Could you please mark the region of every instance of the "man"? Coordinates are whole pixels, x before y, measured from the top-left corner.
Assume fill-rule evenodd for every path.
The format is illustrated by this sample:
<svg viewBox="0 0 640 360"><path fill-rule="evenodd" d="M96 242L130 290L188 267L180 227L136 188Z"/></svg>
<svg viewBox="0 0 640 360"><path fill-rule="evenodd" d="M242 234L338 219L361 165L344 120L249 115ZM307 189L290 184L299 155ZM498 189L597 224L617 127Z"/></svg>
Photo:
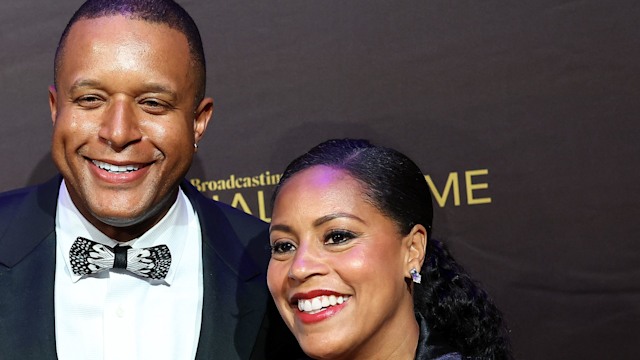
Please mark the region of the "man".
<svg viewBox="0 0 640 360"><path fill-rule="evenodd" d="M52 157L61 175L41 186L13 191L0 195L0 359L284 359L297 357L299 351L268 297L264 275L268 260L266 224L243 213L205 198L183 180L213 112L213 99L205 97L205 63L200 37L195 23L181 7L170 0L88 0L72 17L60 40L55 60L54 81L49 97L53 126Z"/></svg>

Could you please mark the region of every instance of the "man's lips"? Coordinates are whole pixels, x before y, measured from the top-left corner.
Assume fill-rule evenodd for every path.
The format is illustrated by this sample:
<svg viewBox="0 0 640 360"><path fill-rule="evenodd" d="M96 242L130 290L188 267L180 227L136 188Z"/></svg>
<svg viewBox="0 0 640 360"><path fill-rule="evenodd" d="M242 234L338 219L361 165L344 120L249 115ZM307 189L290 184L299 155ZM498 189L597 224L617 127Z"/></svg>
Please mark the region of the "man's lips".
<svg viewBox="0 0 640 360"><path fill-rule="evenodd" d="M87 160L91 165L92 172L96 178L108 184L117 185L123 185L127 184L131 185L138 184L141 179L144 179L149 172L151 163L121 162L113 163L113 161L107 162L103 160L98 160L87 158Z"/></svg>
<svg viewBox="0 0 640 360"><path fill-rule="evenodd" d="M133 172L138 170L143 167L147 166L147 164L136 163L124 164L121 165L109 163L103 161L95 160L91 160L94 165L101 169L114 174L120 174Z"/></svg>

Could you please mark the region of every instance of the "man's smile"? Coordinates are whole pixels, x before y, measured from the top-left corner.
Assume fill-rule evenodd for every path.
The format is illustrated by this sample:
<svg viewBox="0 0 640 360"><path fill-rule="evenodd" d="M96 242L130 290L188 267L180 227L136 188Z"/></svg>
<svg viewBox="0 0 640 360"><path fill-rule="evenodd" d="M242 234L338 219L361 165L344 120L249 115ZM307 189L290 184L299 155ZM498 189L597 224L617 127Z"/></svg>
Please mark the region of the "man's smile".
<svg viewBox="0 0 640 360"><path fill-rule="evenodd" d="M91 161L99 168L109 172L118 174L121 173L126 173L136 171L142 166L138 164L125 165L121 166L112 164L96 160Z"/></svg>

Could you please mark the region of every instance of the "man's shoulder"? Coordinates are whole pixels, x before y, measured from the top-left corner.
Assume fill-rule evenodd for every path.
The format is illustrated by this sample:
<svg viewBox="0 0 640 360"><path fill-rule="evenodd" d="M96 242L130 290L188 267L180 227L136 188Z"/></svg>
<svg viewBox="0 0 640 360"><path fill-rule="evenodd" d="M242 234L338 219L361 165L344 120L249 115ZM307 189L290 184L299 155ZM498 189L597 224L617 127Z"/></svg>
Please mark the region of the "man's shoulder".
<svg viewBox="0 0 640 360"><path fill-rule="evenodd" d="M210 217L222 217L235 228L244 229L256 229L260 231L264 231L268 228L268 224L261 220L253 216L222 202L207 198L196 189L185 181L182 185L183 190L194 206L199 215L205 217L200 221L206 221Z"/></svg>
<svg viewBox="0 0 640 360"><path fill-rule="evenodd" d="M59 187L61 179L61 176L57 176L44 183L10 190L0 193L0 215L6 212L13 213L19 209L23 204L33 202L37 205L44 206L51 205L50 203L57 198L57 191Z"/></svg>
<svg viewBox="0 0 640 360"><path fill-rule="evenodd" d="M0 206L8 206L19 203L29 194L35 191L38 186L31 186L27 187L19 188L1 192L0 193Z"/></svg>
<svg viewBox="0 0 640 360"><path fill-rule="evenodd" d="M246 213L227 204L214 200L205 198L204 200L208 206L200 205L199 217L201 222L207 229L212 230L216 229L218 234L220 230L225 229L229 230L240 242L246 246L252 243L256 243L255 239L260 239L259 243L268 244L268 224L254 216Z"/></svg>
<svg viewBox="0 0 640 360"><path fill-rule="evenodd" d="M0 247L3 251L0 255L0 263L11 267L19 262L55 229L55 214L58 191L61 177L57 177L44 184L11 190L0 194Z"/></svg>
<svg viewBox="0 0 640 360"><path fill-rule="evenodd" d="M10 220L16 212L17 210L21 208L26 201L36 193L38 186L30 186L26 187L14 189L0 193L0 222L10 221Z"/></svg>
<svg viewBox="0 0 640 360"><path fill-rule="evenodd" d="M229 205L206 197L185 181L182 185L183 190L189 199L198 215L203 235L203 241L207 244L238 273L244 274L243 276L251 277L265 269L270 257L269 246L268 224L261 220ZM252 259L250 263L246 261ZM238 264L242 264L241 268Z"/></svg>
<svg viewBox="0 0 640 360"><path fill-rule="evenodd" d="M246 224L251 226L255 226L260 228L264 228L268 226L268 224L254 216L247 213L222 202L214 200L207 200L214 203L225 215L231 222L236 223Z"/></svg>

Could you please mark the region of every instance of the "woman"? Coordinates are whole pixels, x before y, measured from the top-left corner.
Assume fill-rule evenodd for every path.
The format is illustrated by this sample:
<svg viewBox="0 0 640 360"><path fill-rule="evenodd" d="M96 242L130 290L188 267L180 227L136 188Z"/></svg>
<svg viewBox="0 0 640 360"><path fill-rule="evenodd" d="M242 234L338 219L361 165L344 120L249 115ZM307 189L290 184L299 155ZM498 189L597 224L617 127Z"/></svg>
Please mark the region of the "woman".
<svg viewBox="0 0 640 360"><path fill-rule="evenodd" d="M268 273L268 285L280 313L307 355L316 359L453 359L468 357L488 359L510 358L508 342L500 314L496 307L453 259L443 244L430 238L432 215L431 197L424 176L412 161L398 151L373 145L364 140L328 140L290 163L274 193L270 241L272 252Z"/></svg>

